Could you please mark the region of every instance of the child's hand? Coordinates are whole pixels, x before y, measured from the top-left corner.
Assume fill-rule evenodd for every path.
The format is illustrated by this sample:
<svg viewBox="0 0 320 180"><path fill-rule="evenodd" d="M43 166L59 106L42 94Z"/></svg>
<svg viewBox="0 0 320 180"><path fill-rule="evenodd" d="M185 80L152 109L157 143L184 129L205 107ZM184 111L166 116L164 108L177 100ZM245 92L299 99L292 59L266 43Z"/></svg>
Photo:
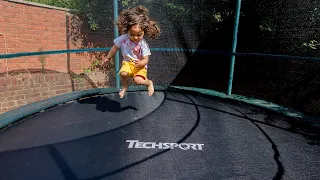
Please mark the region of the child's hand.
<svg viewBox="0 0 320 180"><path fill-rule="evenodd" d="M104 62L105 63L106 63L111 60L111 58L107 58L107 57L103 60Z"/></svg>
<svg viewBox="0 0 320 180"><path fill-rule="evenodd" d="M144 63L142 61L138 60L134 60L135 66L139 68L143 67L144 65Z"/></svg>
<svg viewBox="0 0 320 180"><path fill-rule="evenodd" d="M107 65L111 58L105 58L102 63L102 65L105 69Z"/></svg>

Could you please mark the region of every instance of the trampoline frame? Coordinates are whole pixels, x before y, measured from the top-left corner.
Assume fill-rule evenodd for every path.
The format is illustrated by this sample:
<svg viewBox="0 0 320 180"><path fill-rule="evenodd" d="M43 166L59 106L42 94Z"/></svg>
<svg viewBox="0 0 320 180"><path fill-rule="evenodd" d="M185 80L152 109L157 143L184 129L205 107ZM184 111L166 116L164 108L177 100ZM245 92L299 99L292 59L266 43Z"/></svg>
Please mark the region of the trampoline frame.
<svg viewBox="0 0 320 180"><path fill-rule="evenodd" d="M107 94L112 93L116 93L120 90L116 88L95 88L95 89L76 91L60 95L22 106L18 108L8 111L0 115L0 130L5 128L25 118L38 113L54 107L76 100L93 96ZM263 100L251 98L239 95L227 95L227 94L212 90L193 87L173 86L159 86L155 85L155 91L190 91L219 98L231 100L245 103L276 112L283 115L287 117L298 119L302 121L307 121L312 124L320 127L319 121L317 118L309 117L304 114L288 108ZM144 91L148 90L143 86L129 86L128 92Z"/></svg>
<svg viewBox="0 0 320 180"><path fill-rule="evenodd" d="M226 99L238 101L268 109L292 118L297 118L305 121L309 121L317 126L320 126L318 118L309 117L304 114L288 108L263 100L251 98L239 95L231 94L235 60L235 56L269 56L287 58L291 58L294 56L280 55L276 55L253 53L237 53L236 51L238 30L241 8L241 0L237 0L236 5L233 35L232 46L232 52L228 53L229 52L199 51L203 53L223 54L231 57L231 59L227 94L211 90L192 87L174 86L155 86L155 91L174 90L187 90ZM40 112L52 107L85 97L117 92L120 88L120 78L117 72L116 74L116 88L98 88L89 90L77 91L53 97L26 105L20 107L1 114L0 115L0 130L26 117ZM81 52L102 51L110 50L110 48L87 48L85 49L63 50L58 50L37 52L33 52L9 54L0 54L0 59L4 59L25 56L31 56L47 54L57 54ZM167 48L151 48L152 51L180 52L187 51L195 52L195 49ZM114 20L118 20L118 11L119 9L118 0L113 0L114 14ZM313 61L320 61L320 58L312 57L293 57L296 59L301 59ZM137 91L146 90L146 87L136 86L131 86L128 91ZM115 66L116 72L119 71L119 52L116 53L115 60ZM114 26L114 36L118 38L118 30L116 26Z"/></svg>

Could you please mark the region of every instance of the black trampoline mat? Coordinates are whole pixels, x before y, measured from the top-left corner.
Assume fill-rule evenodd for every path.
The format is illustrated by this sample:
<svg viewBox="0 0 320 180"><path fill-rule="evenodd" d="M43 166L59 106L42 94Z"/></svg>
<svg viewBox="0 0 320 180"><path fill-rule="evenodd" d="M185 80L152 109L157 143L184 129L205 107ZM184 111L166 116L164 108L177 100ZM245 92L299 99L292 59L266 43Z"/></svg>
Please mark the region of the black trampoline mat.
<svg viewBox="0 0 320 180"><path fill-rule="evenodd" d="M128 93L126 98L120 99L114 94L99 96L70 103L53 108L28 118L0 132L0 180L39 179L53 180L60 179L83 180L106 179L193 179L320 179L320 154L319 137L315 128L258 108L241 103L226 101L211 97L192 93L174 92L158 92L150 98L144 92L136 92Z"/></svg>

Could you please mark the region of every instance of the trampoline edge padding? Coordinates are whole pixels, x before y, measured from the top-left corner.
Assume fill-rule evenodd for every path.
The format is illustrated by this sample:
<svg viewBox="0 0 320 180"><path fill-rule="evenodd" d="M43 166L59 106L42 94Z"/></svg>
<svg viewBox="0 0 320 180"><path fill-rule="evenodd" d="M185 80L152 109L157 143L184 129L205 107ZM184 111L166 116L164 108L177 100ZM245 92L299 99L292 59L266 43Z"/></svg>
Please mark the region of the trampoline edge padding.
<svg viewBox="0 0 320 180"><path fill-rule="evenodd" d="M115 93L119 91L117 88L98 88L94 89L77 91L53 97L40 101L25 105L15 109L11 110L0 115L0 129L1 129L24 118L39 112L58 105L74 100L85 97L104 94L109 93ZM252 98L234 94L230 95L220 92L212 90L193 87L177 86L155 86L155 91L176 90L182 90L191 91L224 99L234 100L267 109L284 115L288 117L302 119L310 122L316 125L320 124L319 118L308 117L308 116L300 112L281 106L280 105L263 100ZM128 91L136 91L147 90L145 86L130 86Z"/></svg>
<svg viewBox="0 0 320 180"><path fill-rule="evenodd" d="M208 89L198 88L194 87L174 86L170 86L171 88L179 90L187 90L197 92L203 94L212 96L224 99L234 100L237 101L242 102L262 108L273 111L291 118L302 119L305 121L308 121L317 126L320 126L320 118L309 117L303 113L284 107L274 103L259 99L257 99L240 95L234 94L228 95L224 93Z"/></svg>
<svg viewBox="0 0 320 180"><path fill-rule="evenodd" d="M100 95L108 93L115 93L119 91L117 88L95 88L95 89L76 91L60 95L46 99L36 102L24 105L15 109L6 112L2 114L0 114L0 129L2 129L13 123L14 123L22 119L42 111L51 108L60 104L63 104L73 100L96 95ZM142 86L131 86L133 87L129 87L128 91L137 91L146 90L146 88ZM155 90L162 91L160 90L164 90L167 88L164 86L155 86Z"/></svg>

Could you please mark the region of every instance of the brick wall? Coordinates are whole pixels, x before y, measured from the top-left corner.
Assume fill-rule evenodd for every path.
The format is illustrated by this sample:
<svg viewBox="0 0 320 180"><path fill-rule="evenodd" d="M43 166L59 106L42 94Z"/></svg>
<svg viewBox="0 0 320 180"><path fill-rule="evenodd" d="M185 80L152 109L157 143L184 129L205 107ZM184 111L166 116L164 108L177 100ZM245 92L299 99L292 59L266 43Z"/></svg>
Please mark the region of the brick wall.
<svg viewBox="0 0 320 180"><path fill-rule="evenodd" d="M0 59L0 113L2 113L25 104L76 90L110 86L109 75L114 78L112 65L108 68L107 73L100 71L86 73L81 76L79 74L84 72L84 69L89 67L94 60L99 60L104 56L106 52L92 52L90 53L78 53L36 56L29 56L6 59ZM82 18L71 14L68 10L64 9L40 5L33 3L4 0L0 0L0 54L26 52L87 48L102 47L109 47L108 41L112 43L113 33L112 27L108 31L104 30L100 31L90 31L87 27L86 21Z"/></svg>
<svg viewBox="0 0 320 180"><path fill-rule="evenodd" d="M82 90L94 88L98 88L107 86L105 83L107 82L106 75L101 72L96 72L94 73L75 76L64 73L53 73L43 74L39 73L31 74L22 74L14 76L6 77L0 77L0 113L2 113L26 104L34 102L51 97L61 94L78 90Z"/></svg>
<svg viewBox="0 0 320 180"><path fill-rule="evenodd" d="M51 9L6 1L0 1L0 10L1 22L0 33L2 33L0 44L0 53L5 53L7 49L7 53L30 52L39 51L40 47L44 50L55 49L66 49L67 46L66 41L66 12L64 11ZM18 70L24 68L31 69L39 69L41 66L37 56L31 56L29 57L23 57L11 59L8 60L8 70L11 71ZM67 72L66 58L66 54L62 55L55 55L47 58L47 67L51 69L63 72ZM0 73L4 73L6 71L4 61L1 61L1 69Z"/></svg>

